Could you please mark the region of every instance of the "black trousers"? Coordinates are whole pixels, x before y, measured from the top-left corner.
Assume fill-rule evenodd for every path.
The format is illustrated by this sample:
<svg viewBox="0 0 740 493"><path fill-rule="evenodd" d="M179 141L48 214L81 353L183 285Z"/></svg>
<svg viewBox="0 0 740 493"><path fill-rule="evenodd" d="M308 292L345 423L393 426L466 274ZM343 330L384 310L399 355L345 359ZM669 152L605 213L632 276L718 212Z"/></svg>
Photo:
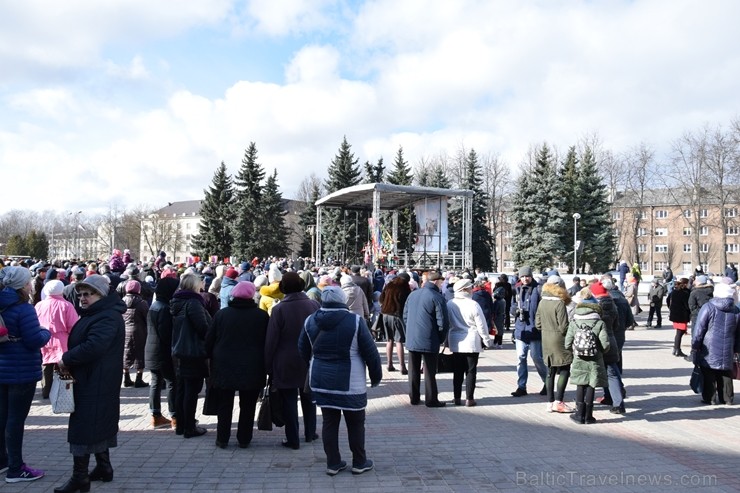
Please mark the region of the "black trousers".
<svg viewBox="0 0 740 493"><path fill-rule="evenodd" d="M285 421L285 435L287 442L291 445L300 445L299 435L298 407L298 398L300 394L301 407L303 415L305 438L312 438L316 431L316 405L312 403L310 394L304 393L303 389L277 389L280 394L282 403L283 417Z"/></svg>
<svg viewBox="0 0 740 493"><path fill-rule="evenodd" d="M559 401L563 401L565 392L570 375L570 365L565 365L563 366L552 366L548 367L548 375L546 380L546 384L548 399L549 402ZM558 375L557 384L557 389L555 382Z"/></svg>
<svg viewBox="0 0 740 493"><path fill-rule="evenodd" d="M477 376L477 366L479 357L479 353L453 353L453 394L455 400L461 399L463 379L466 383L466 400L473 400Z"/></svg>
<svg viewBox="0 0 740 493"><path fill-rule="evenodd" d="M257 403L261 389L247 389L243 390L239 390L239 412L236 438L240 445L247 445L251 442L253 435L254 421ZM212 390L217 393L218 410L217 413L217 440L222 443L228 443L230 437L235 394L236 390L214 389Z"/></svg>
<svg viewBox="0 0 740 493"><path fill-rule="evenodd" d="M410 400L412 404L418 404L420 400L421 367L423 358L423 364L425 383L425 404L428 405L438 402L438 392L436 379L438 352L423 352L409 351L409 383L410 387L409 394Z"/></svg>
<svg viewBox="0 0 740 493"><path fill-rule="evenodd" d="M341 420L342 413L344 413L350 449L353 455L353 465L358 467L364 465L366 461L365 444L365 410L353 411L322 407L322 439L328 467L337 466L341 461L341 455L338 442L339 424Z"/></svg>
<svg viewBox="0 0 740 493"><path fill-rule="evenodd" d="M662 305L657 305L655 306L650 306L649 312L647 320L647 326L652 325L653 316L656 315L656 326L662 326L662 318L661 311Z"/></svg>
<svg viewBox="0 0 740 493"><path fill-rule="evenodd" d="M734 400L734 390L732 377L730 370L716 370L709 368L701 367L703 382L702 399L706 402L712 402L722 404L732 404Z"/></svg>
<svg viewBox="0 0 740 493"><path fill-rule="evenodd" d="M201 377L190 377L178 375L176 386L175 411L177 419L177 427L176 431L189 431L195 429L195 417L199 392L202 390L204 379Z"/></svg>

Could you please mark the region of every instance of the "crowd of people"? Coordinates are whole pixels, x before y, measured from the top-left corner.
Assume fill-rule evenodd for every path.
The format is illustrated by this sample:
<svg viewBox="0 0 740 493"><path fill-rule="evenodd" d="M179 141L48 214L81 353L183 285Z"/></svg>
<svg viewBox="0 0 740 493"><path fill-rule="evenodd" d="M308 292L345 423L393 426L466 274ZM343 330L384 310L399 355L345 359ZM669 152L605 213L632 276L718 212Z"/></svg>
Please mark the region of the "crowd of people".
<svg viewBox="0 0 740 493"><path fill-rule="evenodd" d="M453 405L474 407L479 355L486 349L500 349L508 330L516 351L517 386L511 394L514 398L528 395L529 358L543 384L539 394L547 397L546 412L567 413L579 424L595 423L594 404L607 405L613 414L625 414L622 354L627 332L636 326L635 316L642 311L638 294L641 272L632 268L615 280L611 275L574 277L569 288L554 269L537 278L529 266L520 267L516 275L489 279L478 271L451 272L398 270L356 265L321 267L275 258L230 264L172 265L163 253L149 262L139 262L116 249L106 262L10 263L0 270L0 310L10 337L0 347L0 465L8 482L33 481L45 473L27 466L22 459L23 429L39 379L43 399L48 399L54 372L74 377L75 410L70 416L68 434L74 474L56 493L88 492L91 482L113 480L109 450L117 445L121 387L148 388L151 428L170 428L188 440L208 433L196 420L198 399L205 385L217 419L215 446L229 447L236 394L239 398L236 439L239 448L250 446L259 396L267 384L275 394L285 424L283 446L296 451L301 445L300 401L304 443L319 440L316 406L321 407L321 436L326 456L326 473L333 476L350 466L341 457L337 431L343 414L346 424L354 474L361 474L374 468L363 447L368 373L371 386L378 386L384 373L376 343L385 344L386 370L408 376L409 404L421 405L424 378L423 404L432 409L447 406L440 398L436 379L441 348L451 351ZM702 370L702 403L733 403L732 367L740 348L735 280L724 276L715 284L699 270L689 279L674 279L670 271L652 281L646 300L650 307L646 326L661 328L664 297L675 332L674 355L688 358ZM681 351L681 341L691 327L691 354ZM565 396L568 384L576 385L575 406L569 405ZM89 472L90 454L95 456L97 466Z"/></svg>

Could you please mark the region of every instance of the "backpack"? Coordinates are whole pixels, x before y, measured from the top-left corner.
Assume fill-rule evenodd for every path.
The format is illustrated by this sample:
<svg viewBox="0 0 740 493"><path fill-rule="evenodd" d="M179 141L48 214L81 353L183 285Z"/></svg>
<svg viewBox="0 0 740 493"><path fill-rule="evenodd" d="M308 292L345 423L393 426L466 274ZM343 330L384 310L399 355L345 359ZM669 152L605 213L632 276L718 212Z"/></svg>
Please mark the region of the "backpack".
<svg viewBox="0 0 740 493"><path fill-rule="evenodd" d="M580 357L592 357L596 355L598 351L598 346L596 337L591 328L586 325L578 325L574 337L572 346L575 354Z"/></svg>

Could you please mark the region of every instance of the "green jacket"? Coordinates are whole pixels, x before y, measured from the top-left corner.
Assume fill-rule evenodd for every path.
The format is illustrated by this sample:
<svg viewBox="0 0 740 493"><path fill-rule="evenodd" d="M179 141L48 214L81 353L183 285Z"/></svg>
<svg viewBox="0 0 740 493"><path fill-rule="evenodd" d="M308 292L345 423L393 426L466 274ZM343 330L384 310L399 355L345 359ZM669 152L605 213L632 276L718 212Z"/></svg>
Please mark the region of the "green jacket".
<svg viewBox="0 0 740 493"><path fill-rule="evenodd" d="M602 354L610 349L608 333L600 315L601 309L597 303L582 303L577 306L573 321L570 322L564 343L566 349L571 350L574 337L579 325L589 326L594 333L599 344L599 351L594 357L581 357L574 354L573 361L571 368L570 383L577 385L587 385L593 387L604 387L608 384L606 371Z"/></svg>
<svg viewBox="0 0 740 493"><path fill-rule="evenodd" d="M541 331L543 356L545 364L549 367L554 367L570 365L574 359L571 351L565 348L564 342L568 327L568 316L566 302L569 298L566 289L554 284L544 284L542 292L542 297L536 314L535 321L537 329Z"/></svg>

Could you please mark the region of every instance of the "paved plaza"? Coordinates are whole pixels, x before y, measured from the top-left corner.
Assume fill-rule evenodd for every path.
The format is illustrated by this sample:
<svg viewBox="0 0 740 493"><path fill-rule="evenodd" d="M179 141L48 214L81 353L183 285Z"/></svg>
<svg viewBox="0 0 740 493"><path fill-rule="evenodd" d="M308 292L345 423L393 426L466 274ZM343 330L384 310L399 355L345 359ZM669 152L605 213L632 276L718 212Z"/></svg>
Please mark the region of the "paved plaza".
<svg viewBox="0 0 740 493"><path fill-rule="evenodd" d="M670 355L674 331L667 325L662 329L641 328L628 332L624 356L627 415L613 415L604 406L597 406L595 425L577 425L565 415L545 413L545 397L537 395L542 385L530 364L529 396L514 398L509 395L516 388L515 355L512 344L481 354L476 394L477 408L453 407L451 375L439 375L440 398L449 404L441 410L409 405L406 379L397 372L384 374L381 386L369 390L366 447L377 468L357 477L347 470L332 478L324 474L325 458L320 440L290 451L280 445L283 429L267 432L257 431L249 449L238 449L234 435L227 450L215 448L215 417L197 416L209 431L204 437L185 439L168 430L151 430L147 403L148 389L123 388L119 444L111 453L116 478L110 483L93 483L94 492L317 491L405 492L410 491L577 491L642 492L688 490L706 492L740 491L740 406L705 406L688 387L691 364ZM27 422L24 459L32 466L46 470L46 476L35 483L3 484L4 491L50 492L71 476L71 461L66 440L67 416L52 414L47 401L41 401L39 391ZM345 459L351 460L344 431L339 440ZM569 386L566 399L573 401L576 387ZM688 352L688 338L684 338L684 352Z"/></svg>

